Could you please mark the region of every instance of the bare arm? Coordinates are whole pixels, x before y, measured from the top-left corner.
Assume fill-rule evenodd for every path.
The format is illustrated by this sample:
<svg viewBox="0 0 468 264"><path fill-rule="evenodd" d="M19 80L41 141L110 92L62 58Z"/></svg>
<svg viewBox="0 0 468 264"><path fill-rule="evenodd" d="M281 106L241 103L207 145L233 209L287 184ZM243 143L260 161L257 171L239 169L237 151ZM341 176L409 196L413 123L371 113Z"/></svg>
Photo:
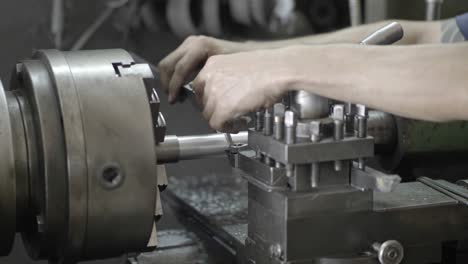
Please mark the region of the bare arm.
<svg viewBox="0 0 468 264"><path fill-rule="evenodd" d="M273 48L279 48L294 45L326 44L339 43L358 43L366 37L378 29L394 21L399 22L405 30L405 35L403 39L397 43L401 45L416 44L440 43L441 39L441 25L446 21L437 21L433 22L417 21L391 20L393 21L385 21L353 27L346 28L338 31L322 34L303 37L279 41L259 42L251 42L246 44L258 49Z"/></svg>
<svg viewBox="0 0 468 264"><path fill-rule="evenodd" d="M376 30L388 23L388 21L356 27L344 29L336 32L286 40L261 42L236 42L221 40L203 36L189 37L179 47L160 62L159 67L161 74L161 80L163 87L169 94L169 101L175 102L181 86L190 80L193 76L204 64L208 58L212 56L264 49L274 49L294 45L326 44L327 43L357 43ZM399 21L402 25L405 31L405 37L399 44L441 43L441 24L445 22L421 22Z"/></svg>
<svg viewBox="0 0 468 264"><path fill-rule="evenodd" d="M209 121L211 126L219 130L224 129L224 124L231 119L260 108L270 106L280 98L285 92L293 90L304 90L341 101L348 101L367 105L373 108L411 118L434 121L468 120L468 44L441 44L406 46L321 45L307 46L303 45L273 50L264 50L211 57L196 79L195 86L199 93L204 106L204 115Z"/></svg>
<svg viewBox="0 0 468 264"><path fill-rule="evenodd" d="M290 49L291 57L290 62L296 74L290 80L290 85L284 86L286 90L306 90L326 97L363 104L388 112L411 118L434 121L468 120L468 44L438 44L402 47L394 46L378 47L345 45L325 46L314 49L307 47L294 47ZM307 63L310 59L323 62L323 65Z"/></svg>

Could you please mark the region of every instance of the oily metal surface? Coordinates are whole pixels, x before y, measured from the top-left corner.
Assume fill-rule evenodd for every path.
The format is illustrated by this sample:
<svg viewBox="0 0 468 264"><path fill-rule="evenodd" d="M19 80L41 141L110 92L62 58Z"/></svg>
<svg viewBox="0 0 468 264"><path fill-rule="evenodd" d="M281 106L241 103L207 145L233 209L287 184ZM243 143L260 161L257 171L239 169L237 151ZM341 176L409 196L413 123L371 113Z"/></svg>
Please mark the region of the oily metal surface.
<svg viewBox="0 0 468 264"><path fill-rule="evenodd" d="M66 210L68 215L66 224L68 231L66 240L68 241L65 251L65 256L72 256L72 259L76 258L83 244L86 231L87 203L86 205L87 191L87 177L84 177L87 168L86 159L85 139L83 129L83 121L81 115L81 110L77 88L67 61L63 53L55 50L49 50L36 53L33 57L43 61L47 66L52 79L60 107L61 115L61 119L63 123L64 140L66 151L67 176L68 204ZM61 174L62 180L64 178Z"/></svg>
<svg viewBox="0 0 468 264"><path fill-rule="evenodd" d="M402 209L409 209L429 207L448 205L452 205L456 203L455 200L419 182L411 182L397 185L396 189L392 192L388 193L374 192L374 210L378 212L383 211Z"/></svg>
<svg viewBox="0 0 468 264"><path fill-rule="evenodd" d="M51 79L45 65L38 61L24 61L17 67L19 84L26 97L29 98L32 108L33 118L37 127L40 127L37 132L38 141L40 146L37 150L37 154L42 161L42 165L38 167L37 171L31 170L30 180L32 200L37 201L33 206L40 212L38 216L44 219L44 228L48 230L47 235L37 233L34 229L25 231L24 236L25 246L29 254L37 258L44 254L55 247L51 241L56 241L58 237L63 235L63 229L66 221L64 212L66 208L65 194L66 190L66 180L63 176L67 174L66 169L66 156L64 146L63 130L61 123L60 115L58 111L58 104ZM30 159L32 160L34 156L34 151L31 151L34 143L28 145L30 153ZM56 188L44 188L52 185Z"/></svg>
<svg viewBox="0 0 468 264"><path fill-rule="evenodd" d="M10 120L5 93L1 81L0 83L0 164L0 211L1 215L0 222L0 256L9 253L14 239L16 214L16 188L15 175L14 158L12 140L12 132L10 124Z"/></svg>
<svg viewBox="0 0 468 264"><path fill-rule="evenodd" d="M156 200L157 181L152 118L143 76L136 72L126 75L116 72L114 64L124 65L129 72L141 65L130 65L133 59L125 50L100 50L65 53L65 57L70 68L78 93L83 125L83 133L85 137L88 199L86 235L84 239L84 255L89 258L106 257L130 251L140 251L146 247L151 234ZM106 171L110 171L116 177L111 180L105 179Z"/></svg>
<svg viewBox="0 0 468 264"><path fill-rule="evenodd" d="M187 209L207 228L220 238L227 244L235 249L243 245L247 234L247 210L248 206L247 187L247 183L238 172L230 167L227 158L215 158L217 159L204 160L189 162L184 162L186 166L192 163L198 163L198 168L194 168L193 173L182 176L181 174L175 172L175 176L169 178L169 185L167 195L181 209ZM172 171L179 168L175 168L171 166Z"/></svg>

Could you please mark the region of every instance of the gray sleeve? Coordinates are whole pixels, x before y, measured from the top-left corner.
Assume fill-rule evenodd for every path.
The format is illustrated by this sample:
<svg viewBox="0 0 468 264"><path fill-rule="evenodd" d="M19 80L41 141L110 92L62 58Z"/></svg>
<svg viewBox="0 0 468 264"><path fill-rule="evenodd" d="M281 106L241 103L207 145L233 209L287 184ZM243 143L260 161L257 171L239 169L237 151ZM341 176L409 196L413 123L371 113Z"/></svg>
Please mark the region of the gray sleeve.
<svg viewBox="0 0 468 264"><path fill-rule="evenodd" d="M444 43L450 43L463 42L465 41L465 37L463 35L455 18L454 18L442 22L441 31L442 31L441 42Z"/></svg>

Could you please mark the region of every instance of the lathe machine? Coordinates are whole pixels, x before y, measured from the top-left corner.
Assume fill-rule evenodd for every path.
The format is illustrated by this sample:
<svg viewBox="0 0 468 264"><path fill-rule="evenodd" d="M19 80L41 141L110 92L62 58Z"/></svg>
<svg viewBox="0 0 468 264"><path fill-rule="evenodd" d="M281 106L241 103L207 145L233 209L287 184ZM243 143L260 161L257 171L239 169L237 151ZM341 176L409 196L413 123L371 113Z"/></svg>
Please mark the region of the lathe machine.
<svg viewBox="0 0 468 264"><path fill-rule="evenodd" d="M465 122L438 124L407 120L360 105L333 101L303 92L291 93L272 108L259 111L249 131L227 136L223 134L179 137L166 135L166 122L160 110L160 101L153 82L155 72L148 63L140 62L124 50L104 50L65 52L44 49L17 64L9 87L0 89L0 255L8 255L16 233L20 233L29 255L35 259L46 259L54 263L74 263L86 260L106 258L131 253L150 252L158 246L157 222L162 216L160 193L168 183L164 163L224 154L234 168L227 179L211 179L211 192L224 188L216 202L236 213L213 215L201 201L209 196L193 195L200 191L207 193L207 181L192 178L191 184L173 181L166 200L181 214L192 214L223 247L229 248L238 263L260 264L267 263L438 263L444 255L443 244L466 240L468 236L468 175L434 175L451 181L419 177L425 167L436 173L441 171L418 161L444 157L449 161L468 160L468 127ZM362 41L363 45L391 44L401 38L403 29L397 24L391 24ZM143 254L133 256L131 262L140 262ZM224 185L215 185L218 180L224 181Z"/></svg>

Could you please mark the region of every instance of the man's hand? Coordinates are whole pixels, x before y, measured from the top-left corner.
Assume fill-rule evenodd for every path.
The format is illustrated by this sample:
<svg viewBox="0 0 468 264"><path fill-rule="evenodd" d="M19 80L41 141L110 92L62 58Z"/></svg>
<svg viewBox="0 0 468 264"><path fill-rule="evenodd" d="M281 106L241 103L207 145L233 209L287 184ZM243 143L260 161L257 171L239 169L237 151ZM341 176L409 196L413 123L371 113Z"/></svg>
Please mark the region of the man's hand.
<svg viewBox="0 0 468 264"><path fill-rule="evenodd" d="M209 57L214 55L227 54L238 52L245 50L246 46L242 43L226 41L204 36L191 36L186 39L175 51L170 54L159 63L160 76L163 87L169 95L169 100L172 104L175 102L182 86L184 84L189 81L204 64Z"/></svg>
<svg viewBox="0 0 468 264"><path fill-rule="evenodd" d="M203 108L203 116L208 120L211 127L219 131L228 132L239 132L230 125L232 120L240 118L244 114L255 111L264 107L269 107L280 100L289 83L290 78L294 75L288 66L288 55L281 49L276 50L263 50L248 52L244 52L228 55L222 55L210 57L205 66L194 81L193 85L198 99Z"/></svg>

